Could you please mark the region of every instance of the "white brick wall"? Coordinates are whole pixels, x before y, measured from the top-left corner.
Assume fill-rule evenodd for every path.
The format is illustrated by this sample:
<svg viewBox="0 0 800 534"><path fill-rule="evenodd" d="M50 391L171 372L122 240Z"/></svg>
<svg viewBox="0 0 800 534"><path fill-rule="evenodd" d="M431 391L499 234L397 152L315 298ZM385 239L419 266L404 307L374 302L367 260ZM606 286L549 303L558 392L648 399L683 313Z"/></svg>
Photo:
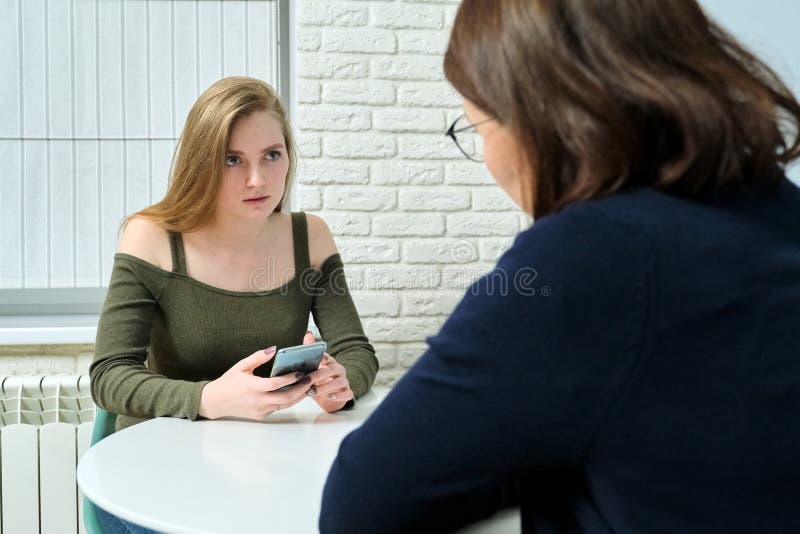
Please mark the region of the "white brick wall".
<svg viewBox="0 0 800 534"><path fill-rule="evenodd" d="M442 58L459 0L336 1L298 0L297 57L297 118L295 123L301 154L297 188L300 209L320 214L333 230L365 329L374 343L382 369L377 382L390 385L425 351L425 337L435 333L460 299L470 282L489 269L527 221L497 187L483 165L466 160L444 133L450 122L461 113L461 99L443 78Z"/></svg>

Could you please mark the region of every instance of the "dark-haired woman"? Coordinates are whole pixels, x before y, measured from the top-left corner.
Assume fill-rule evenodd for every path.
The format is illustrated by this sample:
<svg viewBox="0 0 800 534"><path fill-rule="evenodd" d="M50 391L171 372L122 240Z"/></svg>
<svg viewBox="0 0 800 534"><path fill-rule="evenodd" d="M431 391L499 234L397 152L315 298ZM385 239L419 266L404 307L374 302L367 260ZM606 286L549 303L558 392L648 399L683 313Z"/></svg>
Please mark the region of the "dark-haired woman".
<svg viewBox="0 0 800 534"><path fill-rule="evenodd" d="M537 222L519 236L492 273L476 281L420 359L367 422L343 442L325 488L320 523L322 532L446 532L490 515L511 498L520 504L523 532L683 533L694 532L800 532L800 425L800 335L800 191L784 177L783 167L800 154L800 105L771 70L711 21L694 0L464 0L458 11L445 60L445 75L464 98L465 119L483 139L483 159L500 186ZM471 128L462 126L449 130L456 141Z"/></svg>

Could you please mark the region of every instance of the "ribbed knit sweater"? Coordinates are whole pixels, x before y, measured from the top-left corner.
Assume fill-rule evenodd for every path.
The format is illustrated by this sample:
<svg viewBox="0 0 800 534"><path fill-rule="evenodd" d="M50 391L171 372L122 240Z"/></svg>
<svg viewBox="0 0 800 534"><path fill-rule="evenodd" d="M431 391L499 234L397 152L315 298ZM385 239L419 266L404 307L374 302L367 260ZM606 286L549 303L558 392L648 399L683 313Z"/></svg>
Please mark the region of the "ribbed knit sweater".
<svg viewBox="0 0 800 534"><path fill-rule="evenodd" d="M239 360L267 346L287 347L302 343L311 312L323 338L328 344L328 352L346 369L351 388L356 397L363 395L373 383L379 366L373 348L365 335L347 286L340 254L331 255L317 270L310 267L307 224L305 213L292 213L292 222L296 276L279 287L266 291L241 292L222 289L195 280L187 274L185 256L181 234L169 233L174 270L167 271L128 254L116 253L108 292L98 326L95 359L90 369L92 395L98 405L118 415L117 430L152 417L165 416L197 419L202 387L220 376ZM256 375L269 376L272 361L255 370Z"/></svg>

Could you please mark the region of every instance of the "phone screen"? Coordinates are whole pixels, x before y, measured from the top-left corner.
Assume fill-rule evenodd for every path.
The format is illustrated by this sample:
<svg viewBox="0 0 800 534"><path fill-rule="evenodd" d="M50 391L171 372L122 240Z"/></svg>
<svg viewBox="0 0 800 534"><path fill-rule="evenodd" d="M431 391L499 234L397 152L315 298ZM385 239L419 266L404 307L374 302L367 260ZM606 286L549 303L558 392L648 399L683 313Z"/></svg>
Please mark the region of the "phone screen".
<svg viewBox="0 0 800 534"><path fill-rule="evenodd" d="M275 357L270 377L282 376L289 373L302 372L306 374L310 373L318 369L327 348L327 343L323 341L311 344L301 345L280 349L277 353ZM280 391L292 386L291 384L276 390Z"/></svg>

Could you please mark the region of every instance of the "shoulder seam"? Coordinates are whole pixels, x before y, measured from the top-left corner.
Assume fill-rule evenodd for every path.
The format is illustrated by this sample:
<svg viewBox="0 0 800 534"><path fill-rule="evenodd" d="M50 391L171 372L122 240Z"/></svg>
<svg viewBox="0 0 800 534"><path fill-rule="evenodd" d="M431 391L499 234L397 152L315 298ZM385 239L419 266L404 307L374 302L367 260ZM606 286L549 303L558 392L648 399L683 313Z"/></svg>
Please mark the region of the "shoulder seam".
<svg viewBox="0 0 800 534"><path fill-rule="evenodd" d="M622 373L620 383L610 389L607 395L607 406L590 438L587 440L582 458L584 459L590 455L593 448L602 433L603 429L618 408L636 373L649 350L649 329L651 318L652 300L653 250L651 240L642 230L612 216L595 206L585 205L589 210L631 234L641 241L644 246L644 250L638 262L643 268L643 275L639 283L641 287L635 295L640 296L641 322L637 328L638 334L631 337L626 349L632 356L627 370Z"/></svg>
<svg viewBox="0 0 800 534"><path fill-rule="evenodd" d="M582 206L582 207L596 214L606 220L634 235L643 239L647 245L648 250L651 248L651 241L646 233L640 228L638 228L616 217L611 216L610 214L596 206L595 206L588 203Z"/></svg>

